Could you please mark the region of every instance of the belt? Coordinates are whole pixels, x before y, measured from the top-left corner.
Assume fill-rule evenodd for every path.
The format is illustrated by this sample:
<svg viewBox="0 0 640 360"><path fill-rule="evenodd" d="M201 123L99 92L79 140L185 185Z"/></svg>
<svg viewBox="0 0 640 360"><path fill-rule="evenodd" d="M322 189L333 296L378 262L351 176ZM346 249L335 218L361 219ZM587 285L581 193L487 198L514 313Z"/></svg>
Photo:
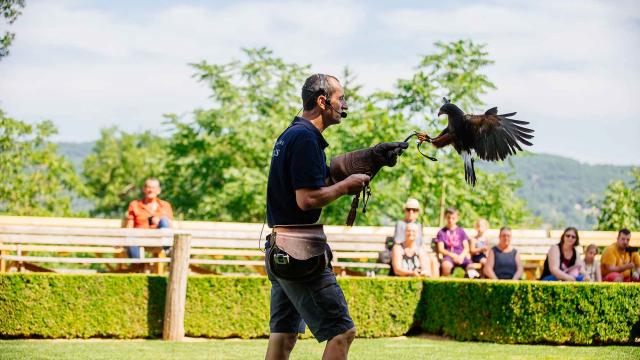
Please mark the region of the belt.
<svg viewBox="0 0 640 360"><path fill-rule="evenodd" d="M297 260L306 260L312 257L324 254L328 250L327 239L322 224L313 224L311 225L280 225L274 226L271 236L271 241L275 243L277 247L283 250Z"/></svg>

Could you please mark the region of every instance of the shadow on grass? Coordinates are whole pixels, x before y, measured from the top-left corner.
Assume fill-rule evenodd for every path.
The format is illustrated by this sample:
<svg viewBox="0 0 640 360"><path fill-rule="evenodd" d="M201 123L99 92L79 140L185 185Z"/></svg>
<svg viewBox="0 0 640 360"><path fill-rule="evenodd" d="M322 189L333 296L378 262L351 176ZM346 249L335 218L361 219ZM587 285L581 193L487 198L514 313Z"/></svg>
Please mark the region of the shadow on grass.
<svg viewBox="0 0 640 360"><path fill-rule="evenodd" d="M631 328L630 333L629 339L629 343L633 345L640 346L640 317L634 324Z"/></svg>
<svg viewBox="0 0 640 360"><path fill-rule="evenodd" d="M148 292L147 303L147 316L148 338L157 338L162 337L163 323L166 297L167 277L163 276L147 276L147 288Z"/></svg>

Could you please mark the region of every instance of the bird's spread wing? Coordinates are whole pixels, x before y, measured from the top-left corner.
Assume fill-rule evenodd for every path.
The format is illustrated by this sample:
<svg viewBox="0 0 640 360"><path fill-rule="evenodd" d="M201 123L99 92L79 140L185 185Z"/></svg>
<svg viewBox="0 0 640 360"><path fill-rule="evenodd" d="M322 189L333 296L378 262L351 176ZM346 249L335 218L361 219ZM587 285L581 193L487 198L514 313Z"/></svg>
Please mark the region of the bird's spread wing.
<svg viewBox="0 0 640 360"><path fill-rule="evenodd" d="M484 115L465 115L467 127L472 134L474 139L473 146L476 153L481 159L491 161L504 160L508 155L515 154L517 150L523 151L519 143L530 146L533 144L527 140L532 139L534 130L525 127L529 122L509 118L517 113L511 113L498 115L496 106L486 111Z"/></svg>

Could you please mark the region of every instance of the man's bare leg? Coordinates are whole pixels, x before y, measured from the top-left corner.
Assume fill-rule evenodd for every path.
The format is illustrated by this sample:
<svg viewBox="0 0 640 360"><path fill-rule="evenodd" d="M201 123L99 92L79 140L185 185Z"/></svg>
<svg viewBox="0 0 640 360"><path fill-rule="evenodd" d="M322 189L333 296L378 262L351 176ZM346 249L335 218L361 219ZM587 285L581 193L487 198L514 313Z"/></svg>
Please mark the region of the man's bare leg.
<svg viewBox="0 0 640 360"><path fill-rule="evenodd" d="M269 339L268 347L267 352L265 358L267 360L285 360L289 359L290 354L294 347L296 343L298 335L297 333L271 333Z"/></svg>
<svg viewBox="0 0 640 360"><path fill-rule="evenodd" d="M327 342L323 356L323 360L335 360L347 359L349 348L355 337L356 333L356 329L354 327L341 334L337 335Z"/></svg>

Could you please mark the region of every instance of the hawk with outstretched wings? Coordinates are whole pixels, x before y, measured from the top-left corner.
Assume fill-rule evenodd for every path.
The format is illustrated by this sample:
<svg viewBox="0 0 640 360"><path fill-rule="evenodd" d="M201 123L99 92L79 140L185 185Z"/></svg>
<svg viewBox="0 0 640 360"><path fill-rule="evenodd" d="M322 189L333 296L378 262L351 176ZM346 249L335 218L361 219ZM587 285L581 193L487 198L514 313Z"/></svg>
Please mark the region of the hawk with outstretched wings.
<svg viewBox="0 0 640 360"><path fill-rule="evenodd" d="M490 161L500 161L513 154L518 150L522 151L520 143L529 146L533 145L529 140L533 138L533 130L523 126L530 122L512 119L516 112L505 114L498 114L497 107L491 108L482 115L475 115L465 114L462 110L445 98L445 103L440 109L438 115L446 114L448 118L448 126L436 137L430 141L437 148L441 148L451 144L457 152L463 158L465 171L465 180L474 187L476 180L472 151L473 149L480 159Z"/></svg>

